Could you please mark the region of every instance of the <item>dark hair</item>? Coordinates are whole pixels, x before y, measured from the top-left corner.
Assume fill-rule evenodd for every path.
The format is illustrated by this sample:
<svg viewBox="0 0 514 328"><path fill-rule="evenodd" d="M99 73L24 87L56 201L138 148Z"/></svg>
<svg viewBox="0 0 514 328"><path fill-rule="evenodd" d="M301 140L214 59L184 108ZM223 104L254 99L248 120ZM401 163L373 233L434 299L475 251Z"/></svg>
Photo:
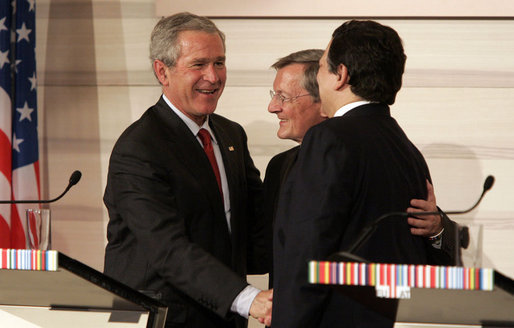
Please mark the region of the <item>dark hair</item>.
<svg viewBox="0 0 514 328"><path fill-rule="evenodd" d="M182 12L171 16L162 18L156 25L153 30L151 35L150 50L150 58L151 62L157 59L162 61L166 66L170 67L174 66L180 54L180 46L177 42L179 33L183 31L200 31L212 34L218 34L222 41L224 49L225 47L225 36L209 18L205 17L199 16L186 12Z"/></svg>
<svg viewBox="0 0 514 328"><path fill-rule="evenodd" d="M357 95L367 100L391 105L395 102L395 98L402 85L402 77L405 67L406 58L401 39L395 30L373 21L363 21L353 20L344 23L334 31L327 57L328 70L332 73L336 73L338 65L342 64L347 68L352 92Z"/></svg>
<svg viewBox="0 0 514 328"><path fill-rule="evenodd" d="M315 103L320 102L319 89L317 81L317 75L319 68L319 61L323 54L323 50L319 49L308 49L292 53L289 55L281 58L271 66L273 68L277 70L293 64L303 64L305 67L302 81L301 82L302 87L309 93Z"/></svg>

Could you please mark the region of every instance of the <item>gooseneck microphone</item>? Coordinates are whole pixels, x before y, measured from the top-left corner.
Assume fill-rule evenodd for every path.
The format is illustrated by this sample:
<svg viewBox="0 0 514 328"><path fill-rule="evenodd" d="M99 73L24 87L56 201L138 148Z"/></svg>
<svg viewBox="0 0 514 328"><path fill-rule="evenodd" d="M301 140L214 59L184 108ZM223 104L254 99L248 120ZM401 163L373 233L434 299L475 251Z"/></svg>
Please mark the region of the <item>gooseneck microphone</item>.
<svg viewBox="0 0 514 328"><path fill-rule="evenodd" d="M476 208L479 205L485 194L485 193L491 189L493 185L495 180L494 176L490 175L484 180L483 190L479 198L473 206L468 209L459 211L444 211L444 213L452 215L461 214L465 214L470 212ZM414 216L414 217L418 215L424 216L425 215L430 215L441 214L439 213L441 212L438 211L434 212L403 212L403 216Z"/></svg>
<svg viewBox="0 0 514 328"><path fill-rule="evenodd" d="M411 217L433 215L439 215L442 213L438 211L431 212L428 211L424 212L392 212L384 214L365 227L354 242L350 246L348 250L331 255L331 259L342 258L359 261L360 262L366 262L365 260L353 254L356 251L365 243L376 229L379 223L384 220L393 217L403 217L401 218ZM483 190L479 198L473 206L468 209L456 211L444 211L445 214L454 215L469 213L479 205L485 194L488 191L492 188L495 180L494 176L490 175L484 180Z"/></svg>
<svg viewBox="0 0 514 328"><path fill-rule="evenodd" d="M57 197L53 199L47 200L0 200L0 204L21 204L42 203L51 203L56 201L63 197L70 189L73 186L79 182L81 178L82 174L79 170L75 170L70 177L69 182L66 188L62 194Z"/></svg>

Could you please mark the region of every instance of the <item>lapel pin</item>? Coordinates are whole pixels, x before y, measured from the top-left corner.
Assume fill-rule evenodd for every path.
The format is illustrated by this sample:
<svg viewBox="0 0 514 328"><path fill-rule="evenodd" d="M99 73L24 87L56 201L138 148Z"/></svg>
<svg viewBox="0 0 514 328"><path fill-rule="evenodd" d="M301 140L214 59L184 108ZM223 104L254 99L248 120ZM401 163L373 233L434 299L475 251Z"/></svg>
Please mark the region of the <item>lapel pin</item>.
<svg viewBox="0 0 514 328"><path fill-rule="evenodd" d="M234 147L233 146L229 146L228 149L228 150L232 152L233 150L234 152Z"/></svg>

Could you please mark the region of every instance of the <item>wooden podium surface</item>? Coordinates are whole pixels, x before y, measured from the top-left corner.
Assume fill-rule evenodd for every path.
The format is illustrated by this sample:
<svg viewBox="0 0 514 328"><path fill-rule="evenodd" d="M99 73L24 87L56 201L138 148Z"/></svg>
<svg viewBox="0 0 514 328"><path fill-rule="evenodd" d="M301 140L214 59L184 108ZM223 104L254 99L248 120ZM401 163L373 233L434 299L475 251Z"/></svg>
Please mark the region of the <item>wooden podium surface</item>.
<svg viewBox="0 0 514 328"><path fill-rule="evenodd" d="M400 299L397 317L397 321L402 322L436 323L443 324L469 324L481 325L484 327L514 327L514 283L512 279L506 277L495 270L494 275L494 286L492 291L480 290L463 290L443 289L415 288L411 290L411 299Z"/></svg>
<svg viewBox="0 0 514 328"><path fill-rule="evenodd" d="M484 327L514 327L514 281L497 271L489 269L425 266L384 264L379 263L319 262L314 261L309 264L310 283L328 285L340 292L368 306L374 310L402 322L429 324L476 325ZM388 289L400 288L391 298L376 297L379 290L378 286ZM409 298L401 298L403 294L408 294Z"/></svg>
<svg viewBox="0 0 514 328"><path fill-rule="evenodd" d="M137 322L143 313L148 315L147 328L159 328L164 326L167 312L167 307L161 303L132 289L125 285L61 253L57 253L58 265L52 270L32 269L0 269L0 305L31 307L46 307L51 310L70 311L80 311L84 313L84 319L87 324L87 312L110 312L109 321L119 323Z"/></svg>

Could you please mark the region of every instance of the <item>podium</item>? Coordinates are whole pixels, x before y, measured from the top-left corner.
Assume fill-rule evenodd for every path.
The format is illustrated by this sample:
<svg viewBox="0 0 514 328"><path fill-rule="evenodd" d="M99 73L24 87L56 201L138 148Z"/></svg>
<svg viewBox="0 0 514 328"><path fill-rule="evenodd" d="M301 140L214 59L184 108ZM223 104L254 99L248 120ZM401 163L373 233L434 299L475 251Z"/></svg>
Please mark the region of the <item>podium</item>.
<svg viewBox="0 0 514 328"><path fill-rule="evenodd" d="M396 264L311 261L309 265L309 283L327 285L377 312L398 322L405 322L419 324L480 325L484 327L514 327L514 281L497 271L489 269L419 265L406 265Z"/></svg>
<svg viewBox="0 0 514 328"><path fill-rule="evenodd" d="M168 307L158 301L138 292L123 284L91 268L84 264L56 251L12 250L0 249L0 305L8 307L8 311L27 321L32 321L36 326L40 322L45 322L45 327L62 327L63 320L59 319L74 313L71 320L74 328L83 327L100 326L93 322L95 314L102 314L104 319L100 319L102 327L121 327L125 326L135 327L159 328L164 327ZM35 309L40 313L46 313L46 319L39 321L33 318L34 312L30 309Z"/></svg>

